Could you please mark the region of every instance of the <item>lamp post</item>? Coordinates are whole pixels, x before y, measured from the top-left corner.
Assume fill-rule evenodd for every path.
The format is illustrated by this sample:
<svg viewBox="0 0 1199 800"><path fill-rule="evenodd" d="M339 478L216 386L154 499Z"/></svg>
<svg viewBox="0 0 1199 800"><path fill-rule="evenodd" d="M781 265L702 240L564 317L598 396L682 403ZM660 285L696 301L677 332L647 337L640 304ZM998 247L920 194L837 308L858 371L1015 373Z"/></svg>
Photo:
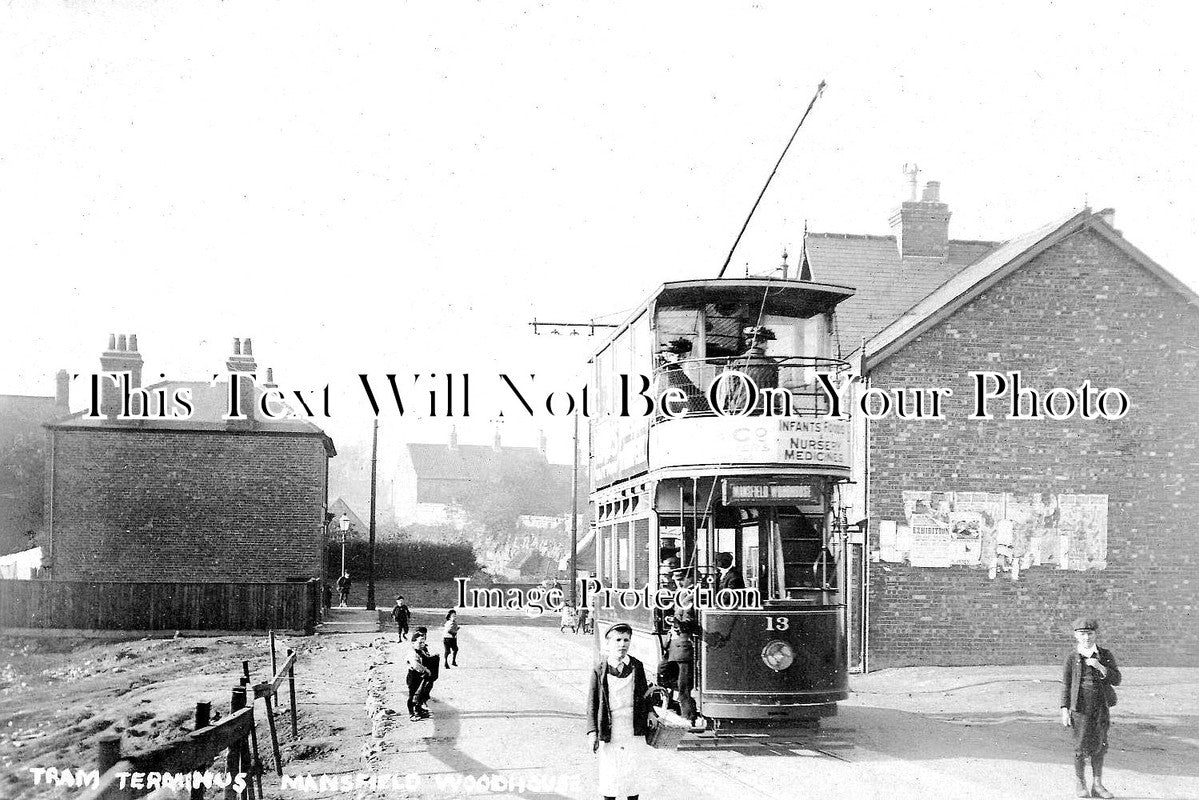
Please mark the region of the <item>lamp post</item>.
<svg viewBox="0 0 1199 800"><path fill-rule="evenodd" d="M350 520L347 514L343 513L343 515L339 518L338 523L340 531L341 557L341 569L339 577L344 576L346 572L346 551L345 551L348 532L350 528Z"/></svg>

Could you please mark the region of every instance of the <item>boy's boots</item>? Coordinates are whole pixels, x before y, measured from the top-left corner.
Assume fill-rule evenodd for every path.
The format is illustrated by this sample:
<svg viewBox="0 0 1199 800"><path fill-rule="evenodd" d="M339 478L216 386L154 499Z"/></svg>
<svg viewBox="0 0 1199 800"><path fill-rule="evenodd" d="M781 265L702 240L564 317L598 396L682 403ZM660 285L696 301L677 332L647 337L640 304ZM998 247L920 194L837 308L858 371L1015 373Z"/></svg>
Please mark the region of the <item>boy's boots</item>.
<svg viewBox="0 0 1199 800"><path fill-rule="evenodd" d="M1093 782L1091 787L1092 797L1109 799L1115 796L1104 787L1101 780L1101 776L1103 768L1104 755L1100 754L1092 757Z"/></svg>
<svg viewBox="0 0 1199 800"><path fill-rule="evenodd" d="M1086 798L1091 796L1090 792L1086 784L1085 773L1086 759L1084 755L1074 755L1074 765L1076 777L1076 784L1075 791L1076 797Z"/></svg>

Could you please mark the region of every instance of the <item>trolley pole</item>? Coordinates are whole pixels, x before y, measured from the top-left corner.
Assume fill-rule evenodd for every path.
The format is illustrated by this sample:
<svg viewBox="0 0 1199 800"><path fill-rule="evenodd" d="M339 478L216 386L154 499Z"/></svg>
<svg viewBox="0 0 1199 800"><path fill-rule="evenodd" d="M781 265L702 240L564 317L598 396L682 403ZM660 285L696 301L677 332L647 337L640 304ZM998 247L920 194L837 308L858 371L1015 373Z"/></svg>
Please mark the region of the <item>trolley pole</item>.
<svg viewBox="0 0 1199 800"><path fill-rule="evenodd" d="M572 607L577 607L577 578L578 514L578 498L579 434L578 411L577 408L573 418L573 447L571 501L571 546L569 562L570 576L570 600Z"/></svg>
<svg viewBox="0 0 1199 800"><path fill-rule="evenodd" d="M370 610L376 610L375 595L375 553L376 531L376 492L378 421L377 417L374 421L372 439L371 478L370 513L367 575L368 585L366 608Z"/></svg>

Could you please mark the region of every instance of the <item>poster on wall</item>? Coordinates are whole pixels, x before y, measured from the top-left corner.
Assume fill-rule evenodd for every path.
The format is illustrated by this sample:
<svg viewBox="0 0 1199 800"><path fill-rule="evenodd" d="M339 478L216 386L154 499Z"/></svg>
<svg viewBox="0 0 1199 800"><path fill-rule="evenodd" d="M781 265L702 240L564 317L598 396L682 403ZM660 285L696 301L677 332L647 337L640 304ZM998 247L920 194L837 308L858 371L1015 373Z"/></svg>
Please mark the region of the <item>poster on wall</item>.
<svg viewBox="0 0 1199 800"><path fill-rule="evenodd" d="M986 568L992 577L1005 572L1017 581L1022 570L1048 566L1079 571L1106 568L1107 547L1107 495L1079 494L903 491L904 521L884 520L879 530L887 529L886 546L880 546L879 560L921 567L968 566Z"/></svg>

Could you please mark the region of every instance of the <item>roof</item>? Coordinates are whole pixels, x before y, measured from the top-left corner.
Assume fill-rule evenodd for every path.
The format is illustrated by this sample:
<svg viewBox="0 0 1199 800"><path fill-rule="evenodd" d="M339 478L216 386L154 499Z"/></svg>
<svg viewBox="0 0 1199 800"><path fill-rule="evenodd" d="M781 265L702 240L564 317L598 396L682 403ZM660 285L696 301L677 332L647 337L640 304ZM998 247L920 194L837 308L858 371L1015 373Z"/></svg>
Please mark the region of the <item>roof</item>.
<svg viewBox="0 0 1199 800"><path fill-rule="evenodd" d="M350 520L349 533L369 533L369 527L349 506L344 499L339 498L329 506L329 513L333 515L333 520L330 524L329 529L331 534L340 535L340 528L337 522L344 513Z"/></svg>
<svg viewBox="0 0 1199 800"><path fill-rule="evenodd" d="M323 438L329 457L336 456L336 451L331 440L320 427L304 419L266 419L259 413L251 423L221 419L228 409L228 381L220 381L214 386L206 381L181 381L171 380L159 382L142 387L153 392L164 390L169 403L179 389L190 389L191 414L186 419L158 418L127 420L110 420L103 416L89 417L84 409L45 426L52 429L94 429L135 431L142 430L190 432L223 432L241 434L289 435L311 436ZM263 393L263 387L256 385L256 403Z"/></svg>
<svg viewBox="0 0 1199 800"><path fill-rule="evenodd" d="M834 342L842 356L858 349L863 339L869 339L956 273L996 249L999 243L987 241L949 240L947 259L910 257L906 259L901 257L895 236L881 236L826 233L808 233L805 238L802 268L810 270L814 280L855 287L856 293L838 306L836 313L838 342Z"/></svg>
<svg viewBox="0 0 1199 800"><path fill-rule="evenodd" d="M531 447L496 447L477 445L459 445L412 443L407 448L417 480L417 503L451 503L460 501L471 494L483 491L484 487L502 483L519 487L521 491L521 513L557 516L569 510L571 465L550 464L539 449ZM584 470L580 470L580 498L587 495Z"/></svg>
<svg viewBox="0 0 1199 800"><path fill-rule="evenodd" d="M855 290L848 284L820 282L764 276L752 276L744 278L713 278L666 282L658 286L621 324L616 326L592 352L593 359L614 343L621 334L651 307L666 305L680 305L684 307L697 307L712 300L750 302L756 305L762 302L765 293L769 291L770 313L791 315L806 318L826 311L853 294Z"/></svg>
<svg viewBox="0 0 1199 800"><path fill-rule="evenodd" d="M509 569L515 570L532 569L536 569L540 564L542 560L542 556L538 551L532 550L513 556L505 566Z"/></svg>
<svg viewBox="0 0 1199 800"><path fill-rule="evenodd" d="M915 338L952 314L1002 279L1027 263L1048 248L1084 229L1093 230L1120 249L1142 267L1183 295L1191 304L1199 306L1199 296L1170 273L1128 242L1100 215L1083 208L1006 242L984 257L953 275L881 329L866 342L866 370L873 369Z"/></svg>
<svg viewBox="0 0 1199 800"><path fill-rule="evenodd" d="M58 416L55 397L28 396L22 395L0 395L0 447L8 447L17 439L33 436L39 439L45 438L41 425Z"/></svg>

